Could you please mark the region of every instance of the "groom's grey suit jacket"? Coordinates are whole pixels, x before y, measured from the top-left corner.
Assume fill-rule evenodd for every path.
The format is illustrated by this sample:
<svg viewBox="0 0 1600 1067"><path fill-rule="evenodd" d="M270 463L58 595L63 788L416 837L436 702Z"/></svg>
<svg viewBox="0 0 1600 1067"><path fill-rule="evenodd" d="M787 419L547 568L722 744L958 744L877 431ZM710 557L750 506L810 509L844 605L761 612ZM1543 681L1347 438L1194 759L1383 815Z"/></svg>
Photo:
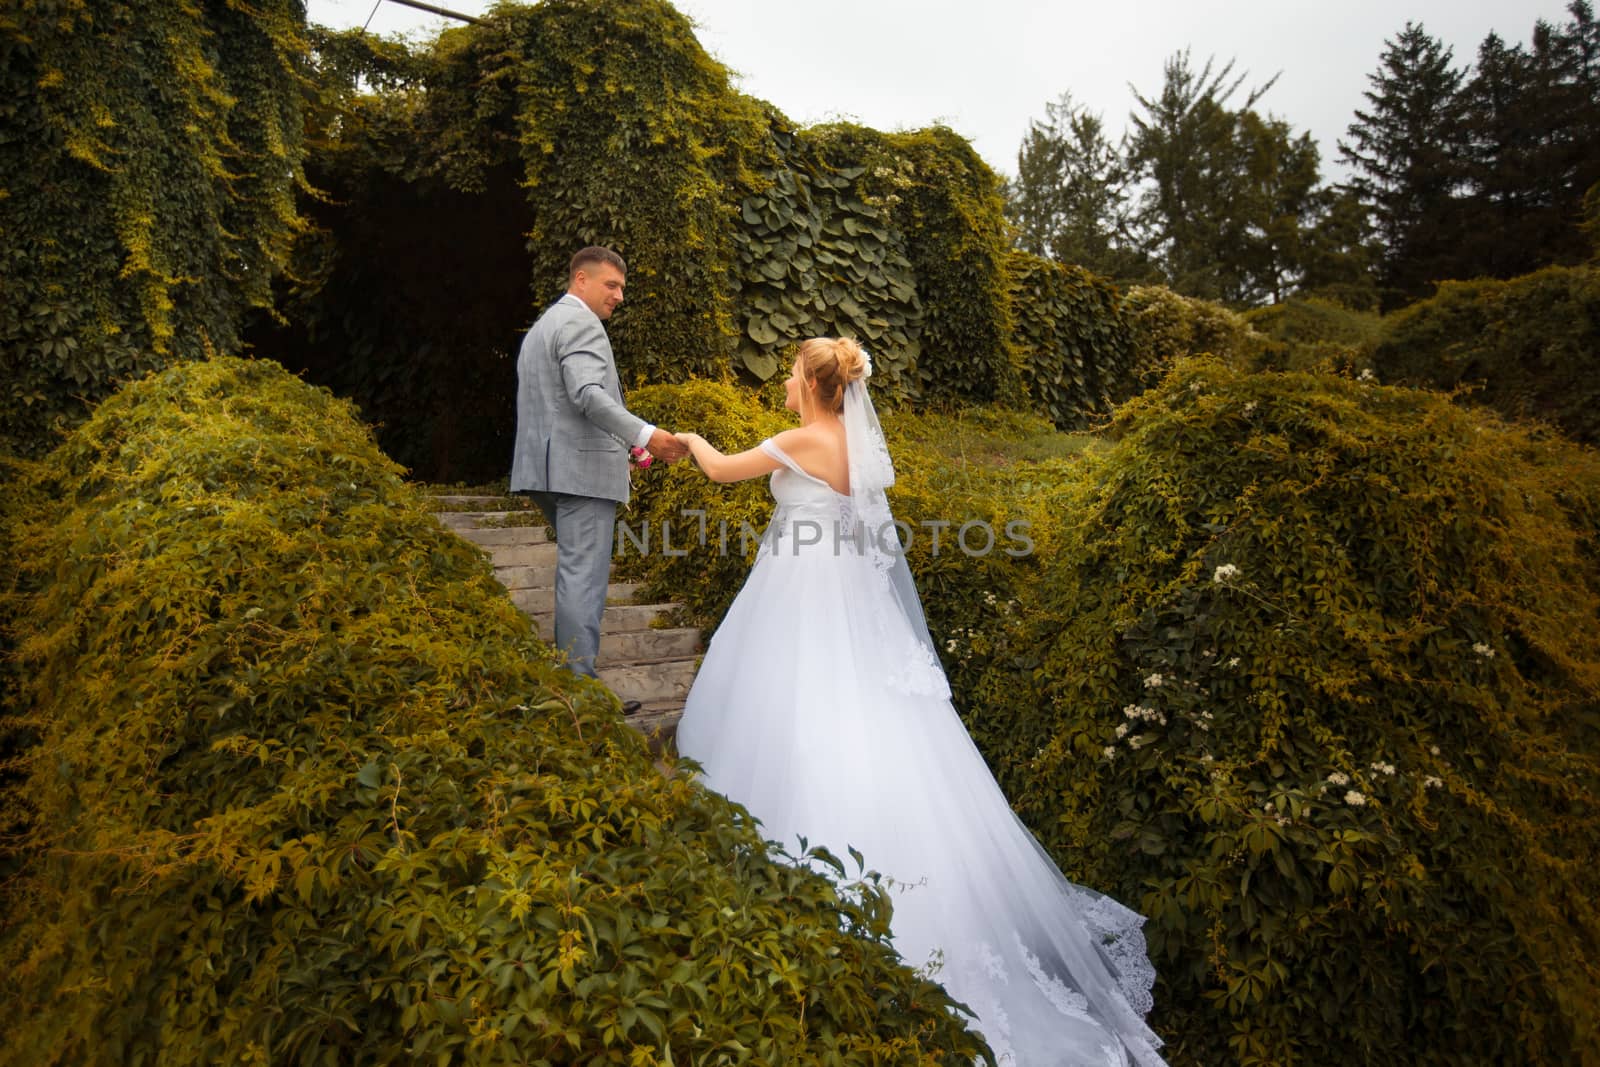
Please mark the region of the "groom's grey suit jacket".
<svg viewBox="0 0 1600 1067"><path fill-rule="evenodd" d="M610 342L601 321L579 298L567 293L541 315L524 338L518 360L517 427L509 489L555 492L626 502L629 496L628 450L647 423L625 409Z"/></svg>

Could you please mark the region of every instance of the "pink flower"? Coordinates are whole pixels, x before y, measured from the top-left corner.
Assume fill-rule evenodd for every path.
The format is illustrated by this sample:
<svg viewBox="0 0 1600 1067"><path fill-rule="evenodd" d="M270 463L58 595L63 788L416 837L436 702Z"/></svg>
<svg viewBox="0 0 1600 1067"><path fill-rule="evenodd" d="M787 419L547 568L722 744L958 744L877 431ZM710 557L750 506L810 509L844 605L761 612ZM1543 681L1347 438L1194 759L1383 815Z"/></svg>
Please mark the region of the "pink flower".
<svg viewBox="0 0 1600 1067"><path fill-rule="evenodd" d="M636 446L630 448L630 458L635 465L642 469L647 469L653 464L653 457L647 449Z"/></svg>

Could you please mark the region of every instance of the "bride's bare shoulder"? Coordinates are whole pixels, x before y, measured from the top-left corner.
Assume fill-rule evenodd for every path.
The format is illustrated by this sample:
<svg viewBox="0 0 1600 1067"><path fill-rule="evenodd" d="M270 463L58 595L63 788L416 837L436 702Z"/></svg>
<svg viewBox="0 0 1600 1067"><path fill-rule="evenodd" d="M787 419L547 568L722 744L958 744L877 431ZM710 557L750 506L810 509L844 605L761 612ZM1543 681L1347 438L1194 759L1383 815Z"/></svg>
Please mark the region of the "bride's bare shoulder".
<svg viewBox="0 0 1600 1067"><path fill-rule="evenodd" d="M779 448L792 455L796 451L809 452L819 447L825 443L816 424L785 429L771 439Z"/></svg>
<svg viewBox="0 0 1600 1067"><path fill-rule="evenodd" d="M814 423L782 431L773 438L774 443L791 455L798 453L830 457L840 452L844 445L844 437L841 429L835 425L824 423Z"/></svg>

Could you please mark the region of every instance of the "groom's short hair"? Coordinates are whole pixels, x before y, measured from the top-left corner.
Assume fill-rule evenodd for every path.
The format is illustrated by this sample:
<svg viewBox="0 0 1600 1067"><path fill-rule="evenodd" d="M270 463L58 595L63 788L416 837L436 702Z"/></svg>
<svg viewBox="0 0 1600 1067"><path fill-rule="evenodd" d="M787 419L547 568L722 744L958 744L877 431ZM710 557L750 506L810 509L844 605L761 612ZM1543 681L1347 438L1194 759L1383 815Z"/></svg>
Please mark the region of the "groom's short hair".
<svg viewBox="0 0 1600 1067"><path fill-rule="evenodd" d="M611 249L601 246L588 246L575 253L569 264L569 283L574 280L579 270L592 265L603 263L611 265L624 275L628 272L622 257Z"/></svg>

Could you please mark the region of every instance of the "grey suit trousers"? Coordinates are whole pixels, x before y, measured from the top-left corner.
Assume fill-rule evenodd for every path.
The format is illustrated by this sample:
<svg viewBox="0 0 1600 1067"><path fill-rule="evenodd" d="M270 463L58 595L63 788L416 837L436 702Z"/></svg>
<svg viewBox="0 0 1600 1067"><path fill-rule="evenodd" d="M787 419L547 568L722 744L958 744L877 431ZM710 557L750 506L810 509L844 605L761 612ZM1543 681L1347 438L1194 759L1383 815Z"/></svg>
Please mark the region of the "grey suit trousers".
<svg viewBox="0 0 1600 1067"><path fill-rule="evenodd" d="M555 646L567 652L568 668L575 674L596 678L595 663L599 643L600 627L609 580L617 502L612 500L533 490L530 494L556 532L558 547L555 592Z"/></svg>

